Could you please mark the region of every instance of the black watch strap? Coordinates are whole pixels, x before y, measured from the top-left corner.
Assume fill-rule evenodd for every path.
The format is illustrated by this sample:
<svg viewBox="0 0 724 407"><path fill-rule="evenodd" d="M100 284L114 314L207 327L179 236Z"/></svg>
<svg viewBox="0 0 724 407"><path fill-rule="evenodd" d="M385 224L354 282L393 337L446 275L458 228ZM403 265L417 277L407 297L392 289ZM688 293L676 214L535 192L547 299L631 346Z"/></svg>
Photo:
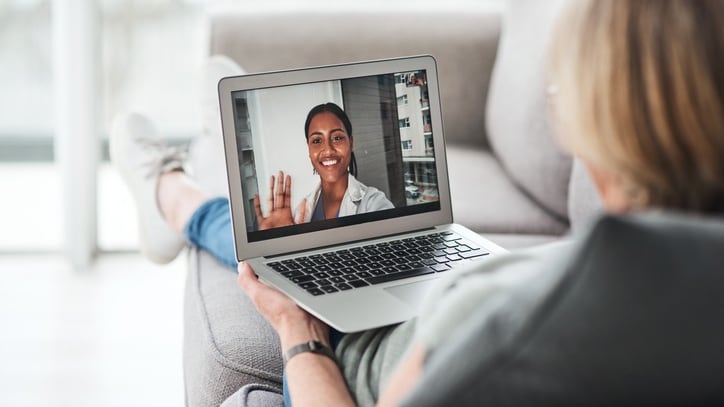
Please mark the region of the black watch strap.
<svg viewBox="0 0 724 407"><path fill-rule="evenodd" d="M301 353L310 352L326 356L336 362L336 356L331 348L318 341L310 341L303 343L299 344L292 347L284 354L283 358L285 365L293 357Z"/></svg>

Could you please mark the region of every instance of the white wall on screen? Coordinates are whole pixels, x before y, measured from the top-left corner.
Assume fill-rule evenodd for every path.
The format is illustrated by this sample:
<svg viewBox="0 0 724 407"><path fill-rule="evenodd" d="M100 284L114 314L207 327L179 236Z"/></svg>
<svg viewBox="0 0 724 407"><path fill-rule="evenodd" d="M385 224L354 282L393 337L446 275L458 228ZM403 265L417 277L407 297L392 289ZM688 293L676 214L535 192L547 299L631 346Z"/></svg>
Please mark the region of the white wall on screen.
<svg viewBox="0 0 724 407"><path fill-rule="evenodd" d="M249 113L258 185L264 214L268 213L269 208L267 203L270 187L270 177L277 174L281 170L292 177L292 208L295 209L302 199L312 191L319 181L319 177L313 174L304 132L304 125L308 112L315 106L322 103L333 102L344 109L340 81L324 82L265 89L248 92Z"/></svg>

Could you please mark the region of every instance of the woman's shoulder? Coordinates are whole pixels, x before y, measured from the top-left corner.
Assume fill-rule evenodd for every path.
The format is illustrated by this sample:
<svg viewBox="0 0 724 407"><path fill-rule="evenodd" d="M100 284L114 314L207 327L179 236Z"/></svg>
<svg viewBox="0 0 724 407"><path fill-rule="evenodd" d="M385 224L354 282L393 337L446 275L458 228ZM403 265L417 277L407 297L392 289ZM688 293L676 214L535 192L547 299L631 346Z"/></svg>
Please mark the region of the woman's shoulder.
<svg viewBox="0 0 724 407"><path fill-rule="evenodd" d="M394 206L391 201L387 198L385 193L379 189L373 186L369 186L364 184L358 180L351 173L349 176L348 190L349 190L351 199L356 202L360 202L360 208L359 212L366 212L385 209L394 208Z"/></svg>

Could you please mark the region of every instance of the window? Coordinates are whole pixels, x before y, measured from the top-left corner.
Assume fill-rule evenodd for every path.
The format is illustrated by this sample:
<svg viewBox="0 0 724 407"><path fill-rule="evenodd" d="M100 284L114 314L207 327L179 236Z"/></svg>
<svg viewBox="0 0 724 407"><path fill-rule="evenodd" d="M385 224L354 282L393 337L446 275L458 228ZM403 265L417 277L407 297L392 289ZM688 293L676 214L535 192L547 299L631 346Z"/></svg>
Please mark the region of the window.
<svg viewBox="0 0 724 407"><path fill-rule="evenodd" d="M405 150L411 150L412 148L412 140L404 140L400 143L402 143L402 149Z"/></svg>
<svg viewBox="0 0 724 407"><path fill-rule="evenodd" d="M399 97L397 97L397 104L400 105L404 105L408 104L408 97L406 94Z"/></svg>
<svg viewBox="0 0 724 407"><path fill-rule="evenodd" d="M49 0L27 1L12 0L2 2L0 9L0 62L0 132L0 188L3 192L3 210L0 214L0 252L57 251L62 249L61 230L63 226L61 176L54 161L53 137L55 117L53 63L51 28L51 5Z"/></svg>
<svg viewBox="0 0 724 407"><path fill-rule="evenodd" d="M409 128L410 126L410 122L409 117L405 117L407 118L400 119L399 122L399 128Z"/></svg>

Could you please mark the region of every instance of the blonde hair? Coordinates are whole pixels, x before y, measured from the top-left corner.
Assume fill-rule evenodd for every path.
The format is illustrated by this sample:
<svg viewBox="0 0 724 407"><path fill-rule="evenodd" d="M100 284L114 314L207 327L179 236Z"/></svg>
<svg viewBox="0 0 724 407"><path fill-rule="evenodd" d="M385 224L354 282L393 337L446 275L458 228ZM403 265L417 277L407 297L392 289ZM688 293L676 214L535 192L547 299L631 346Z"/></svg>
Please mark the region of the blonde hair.
<svg viewBox="0 0 724 407"><path fill-rule="evenodd" d="M560 136L563 145L584 160L620 176L633 209L656 207L706 213L724 213L724 0L572 0L557 24L551 48L551 69L556 91L554 98L556 116L564 132Z"/></svg>

